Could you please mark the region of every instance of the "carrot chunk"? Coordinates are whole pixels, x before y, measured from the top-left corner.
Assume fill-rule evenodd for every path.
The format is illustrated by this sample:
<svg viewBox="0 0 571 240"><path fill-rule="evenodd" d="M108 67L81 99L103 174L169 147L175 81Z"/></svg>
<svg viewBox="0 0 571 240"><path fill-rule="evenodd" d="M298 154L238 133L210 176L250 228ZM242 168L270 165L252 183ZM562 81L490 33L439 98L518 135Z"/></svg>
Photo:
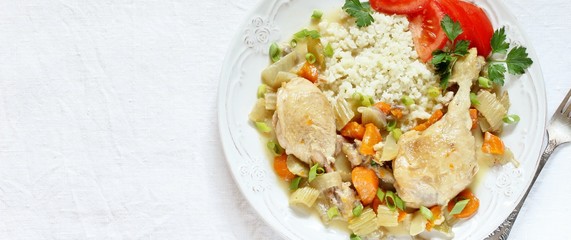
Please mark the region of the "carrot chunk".
<svg viewBox="0 0 571 240"><path fill-rule="evenodd" d="M482 149L483 152L493 154L499 155L503 155L505 151L505 147L503 142L499 137L492 134L488 132L486 132L484 137L484 141L481 149Z"/></svg>
<svg viewBox="0 0 571 240"><path fill-rule="evenodd" d="M449 202L447 208L449 212L453 209L456 203L456 202L461 201L466 199L470 199L469 200L467 204L464 208L459 214L455 214L454 217L459 218L468 218L475 214L479 207L479 200L473 193L470 189L465 189L465 190L461 192L454 198Z"/></svg>
<svg viewBox="0 0 571 240"><path fill-rule="evenodd" d="M413 128L414 130L419 131L423 131L442 118L443 114L442 110L438 109L440 110L436 110L426 122L420 124Z"/></svg>
<svg viewBox="0 0 571 240"><path fill-rule="evenodd" d="M318 78L318 71L317 67L310 63L306 61L305 63L298 72L298 75L301 77L305 78L314 83L317 82Z"/></svg>
<svg viewBox="0 0 571 240"><path fill-rule="evenodd" d="M353 121L346 124L341 131L341 135L345 137L362 140L365 133L365 127L364 127L360 124L356 122Z"/></svg>
<svg viewBox="0 0 571 240"><path fill-rule="evenodd" d="M375 154L374 145L382 141L382 137L380 133L380 130L374 125L375 124L369 123L365 125L365 131L364 135L362 139L362 143L360 149L360 153L366 155L373 155Z"/></svg>
<svg viewBox="0 0 571 240"><path fill-rule="evenodd" d="M374 171L368 168L362 167L355 167L352 171L351 178L354 186L360 198L363 205L368 205L372 202L376 196L377 191L379 183L379 180L377 176Z"/></svg>
<svg viewBox="0 0 571 240"><path fill-rule="evenodd" d="M287 167L287 154L283 154L274 158L274 164L273 166L276 173L279 177L287 181L289 181L296 177L293 173L291 173Z"/></svg>
<svg viewBox="0 0 571 240"><path fill-rule="evenodd" d="M374 105L374 106L378 108L380 110L386 114L389 114L391 110L391 105L389 103L383 102L379 102Z"/></svg>
<svg viewBox="0 0 571 240"><path fill-rule="evenodd" d="M472 108L472 109L469 110L469 113L472 121L472 125L471 129L475 129L477 125L478 119L478 113L477 109Z"/></svg>

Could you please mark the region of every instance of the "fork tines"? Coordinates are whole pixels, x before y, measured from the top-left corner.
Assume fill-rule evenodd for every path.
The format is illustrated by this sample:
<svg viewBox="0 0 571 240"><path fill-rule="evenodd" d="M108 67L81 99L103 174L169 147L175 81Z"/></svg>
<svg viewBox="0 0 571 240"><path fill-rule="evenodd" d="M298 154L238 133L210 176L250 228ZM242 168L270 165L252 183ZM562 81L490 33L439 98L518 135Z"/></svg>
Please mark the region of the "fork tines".
<svg viewBox="0 0 571 240"><path fill-rule="evenodd" d="M570 90L556 111L556 113L559 113L567 115L571 112L571 105L566 108L565 108L568 103L569 100L571 96L571 90Z"/></svg>

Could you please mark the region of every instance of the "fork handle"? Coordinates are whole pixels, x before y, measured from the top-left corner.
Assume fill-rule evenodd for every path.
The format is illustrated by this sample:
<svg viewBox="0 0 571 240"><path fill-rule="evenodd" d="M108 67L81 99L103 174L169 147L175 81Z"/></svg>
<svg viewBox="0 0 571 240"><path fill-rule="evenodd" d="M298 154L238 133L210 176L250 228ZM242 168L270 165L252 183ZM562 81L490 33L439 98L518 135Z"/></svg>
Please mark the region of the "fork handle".
<svg viewBox="0 0 571 240"><path fill-rule="evenodd" d="M559 144L555 141L549 140L548 144L542 155L536 172L530 184L522 198L514 210L500 226L485 239L490 240L507 240L514 223L528 195L532 187L536 181L539 175L546 163L549 158L555 149Z"/></svg>

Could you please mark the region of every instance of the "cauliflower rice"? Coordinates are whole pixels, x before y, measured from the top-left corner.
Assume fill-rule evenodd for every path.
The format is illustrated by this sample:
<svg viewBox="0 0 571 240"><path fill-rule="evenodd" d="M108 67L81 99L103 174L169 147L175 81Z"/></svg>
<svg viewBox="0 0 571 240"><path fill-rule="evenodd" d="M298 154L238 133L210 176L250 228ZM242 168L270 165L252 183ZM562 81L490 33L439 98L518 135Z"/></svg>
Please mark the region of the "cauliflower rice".
<svg viewBox="0 0 571 240"><path fill-rule="evenodd" d="M321 34L324 45L330 43L334 50L333 56L327 59L327 69L321 79L324 83L320 86L328 98L333 104L337 98L350 98L356 93L372 97L375 102L381 101L400 105L402 96L406 95L413 99L415 103L403 109L407 114L403 128L407 129L415 125L419 119L428 119L434 110L442 108L442 104L448 102L453 95L440 96L434 99L428 97L427 90L433 86L438 86L438 80L431 69L419 60L417 52L415 51L411 33L408 26L409 22L405 16L391 16L379 13L373 13L374 23L366 27L358 28L344 11L339 11L332 14L342 17L338 20L324 19L316 26Z"/></svg>

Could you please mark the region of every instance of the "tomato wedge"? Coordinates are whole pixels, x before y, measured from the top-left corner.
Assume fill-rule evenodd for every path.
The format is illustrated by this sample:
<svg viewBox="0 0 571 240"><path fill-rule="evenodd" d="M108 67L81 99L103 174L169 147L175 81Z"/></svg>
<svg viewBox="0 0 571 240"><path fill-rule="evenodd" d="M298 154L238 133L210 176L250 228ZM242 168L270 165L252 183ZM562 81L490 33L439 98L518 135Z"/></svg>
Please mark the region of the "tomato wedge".
<svg viewBox="0 0 571 240"><path fill-rule="evenodd" d="M445 14L440 3L436 1L431 1L423 11L422 13L415 16L410 21L410 28L412 33L416 51L423 62L429 61L432 57L432 53L436 50L443 48L447 41L447 36L441 27L440 23Z"/></svg>
<svg viewBox="0 0 571 240"><path fill-rule="evenodd" d="M470 40L470 47L476 47L478 50L478 55L487 56L491 53L491 47L490 43L493 33L493 28L491 23L484 10L472 3L459 0L440 0L443 11L453 20L459 22L463 30L462 34L458 36L457 40Z"/></svg>
<svg viewBox="0 0 571 240"><path fill-rule="evenodd" d="M422 11L426 7L430 0L370 0L370 5L374 10L390 14L411 14L416 13Z"/></svg>

